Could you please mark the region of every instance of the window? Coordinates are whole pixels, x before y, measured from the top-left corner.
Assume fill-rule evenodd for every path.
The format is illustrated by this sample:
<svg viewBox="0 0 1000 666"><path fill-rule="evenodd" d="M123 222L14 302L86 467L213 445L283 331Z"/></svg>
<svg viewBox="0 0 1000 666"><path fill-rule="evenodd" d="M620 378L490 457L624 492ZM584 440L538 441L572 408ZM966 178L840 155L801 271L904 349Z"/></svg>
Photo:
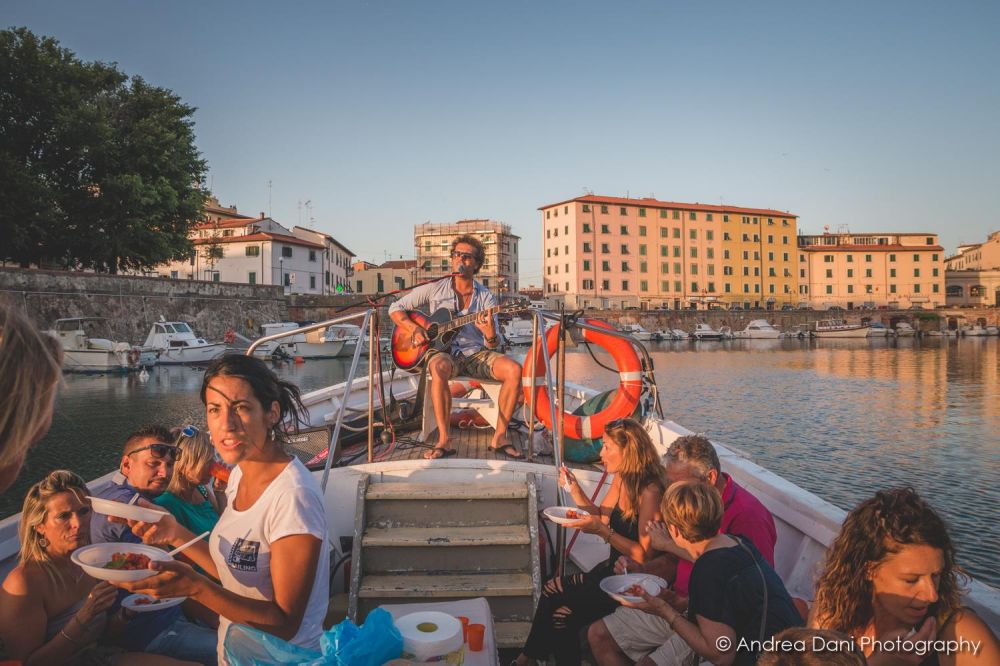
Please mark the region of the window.
<svg viewBox="0 0 1000 666"><path fill-rule="evenodd" d="M669 281L667 280L662 280L661 283L661 291L669 291Z"/></svg>
<svg viewBox="0 0 1000 666"><path fill-rule="evenodd" d="M937 268L933 268L932 271L932 276L934 277L938 277L939 275L939 269Z"/></svg>
<svg viewBox="0 0 1000 666"><path fill-rule="evenodd" d="M710 247L706 249L706 254L708 259L714 259L714 249Z"/></svg>
<svg viewBox="0 0 1000 666"><path fill-rule="evenodd" d="M568 235L569 231L569 226L567 225L565 226L564 227L564 234L567 235Z"/></svg>
<svg viewBox="0 0 1000 666"><path fill-rule="evenodd" d="M590 290L594 289L594 281L590 279L584 279L582 282L582 288L586 290Z"/></svg>
<svg viewBox="0 0 1000 666"><path fill-rule="evenodd" d="M697 240L697 231L696 229L692 229L690 230L689 231L689 238L692 240Z"/></svg>
<svg viewBox="0 0 1000 666"><path fill-rule="evenodd" d="M605 254L609 254L610 253L609 244L605 243L601 243L601 253Z"/></svg>
<svg viewBox="0 0 1000 666"><path fill-rule="evenodd" d="M678 259L681 255L681 247L679 246L673 246L673 251L672 256Z"/></svg>
<svg viewBox="0 0 1000 666"><path fill-rule="evenodd" d="M558 209L555 209L554 212L554 217L558 217L559 213L558 214Z"/></svg>
<svg viewBox="0 0 1000 666"><path fill-rule="evenodd" d="M698 256L698 248L694 247L689 248L691 258L697 258Z"/></svg>
<svg viewBox="0 0 1000 666"><path fill-rule="evenodd" d="M723 258L727 260L730 259L730 252L727 248L723 253Z"/></svg>
<svg viewBox="0 0 1000 666"><path fill-rule="evenodd" d="M281 256L288 258L292 257L292 247L286 246L282 246L281 252Z"/></svg>
<svg viewBox="0 0 1000 666"><path fill-rule="evenodd" d="M629 254L629 249L627 244L622 244L621 247L621 254Z"/></svg>
<svg viewBox="0 0 1000 666"><path fill-rule="evenodd" d="M588 223L583 223L582 228L582 232L585 233L591 233L592 229L591 230L591 225Z"/></svg>
<svg viewBox="0 0 1000 666"><path fill-rule="evenodd" d="M889 291L894 294L897 292L896 285L894 284L890 284L889 287Z"/></svg>
<svg viewBox="0 0 1000 666"><path fill-rule="evenodd" d="M601 262L602 266L602 270L605 271L610 271L610 262L608 261L603 261Z"/></svg>
<svg viewBox="0 0 1000 666"><path fill-rule="evenodd" d="M591 206L587 204L583 204L582 208L582 212L587 213L591 212Z"/></svg>
<svg viewBox="0 0 1000 666"><path fill-rule="evenodd" d="M724 284L724 289L725 293L731 293L731 284L727 282L727 283Z"/></svg>
<svg viewBox="0 0 1000 666"><path fill-rule="evenodd" d="M831 294L833 293L833 289L832 285L826 285L826 294Z"/></svg>
<svg viewBox="0 0 1000 666"><path fill-rule="evenodd" d="M558 228L555 228L553 231L553 235L554 237L558 237Z"/></svg>
<svg viewBox="0 0 1000 666"><path fill-rule="evenodd" d="M310 275L310 289L315 289L316 287L316 276L314 275Z"/></svg>
<svg viewBox="0 0 1000 666"><path fill-rule="evenodd" d="M854 273L853 269L848 269L847 272L847 276L848 278L852 278L854 277Z"/></svg>
<svg viewBox="0 0 1000 666"><path fill-rule="evenodd" d="M891 268L889 271L890 277L895 278L896 276L896 270L895 268Z"/></svg>
<svg viewBox="0 0 1000 666"><path fill-rule="evenodd" d="M568 205L567 205L565 206L564 207L564 214L568 214Z"/></svg>
<svg viewBox="0 0 1000 666"><path fill-rule="evenodd" d="M745 293L749 293L750 289L749 288L749 284L745 283L743 285L743 292Z"/></svg>
<svg viewBox="0 0 1000 666"><path fill-rule="evenodd" d="M788 236L783 236L782 239L782 243L786 245L789 244L789 240Z"/></svg>
<svg viewBox="0 0 1000 666"><path fill-rule="evenodd" d="M627 280L622 280L622 290L627 292L629 289L629 281Z"/></svg>
<svg viewBox="0 0 1000 666"><path fill-rule="evenodd" d="M849 294L853 294L854 292L854 285L850 284L848 284L847 287L847 293Z"/></svg>
<svg viewBox="0 0 1000 666"><path fill-rule="evenodd" d="M697 292L698 290L698 283L696 282L692 282L691 285L691 292Z"/></svg>
<svg viewBox="0 0 1000 666"><path fill-rule="evenodd" d="M640 264L640 273L644 273L648 272L648 263L645 261L641 261Z"/></svg>
<svg viewBox="0 0 1000 666"><path fill-rule="evenodd" d="M776 277L776 272L774 268L773 267L768 269L768 273L769 277Z"/></svg>
<svg viewBox="0 0 1000 666"><path fill-rule="evenodd" d="M647 234L647 227L643 225L639 226L639 236L644 238Z"/></svg>
<svg viewBox="0 0 1000 666"><path fill-rule="evenodd" d="M789 255L786 251L784 254L783 252L783 261L785 262L789 261Z"/></svg>
<svg viewBox="0 0 1000 666"><path fill-rule="evenodd" d="M744 266L743 269L743 275L748 277L749 275L749 268L748 266Z"/></svg>
<svg viewBox="0 0 1000 666"><path fill-rule="evenodd" d="M257 283L257 273L254 271L250 271L248 274L248 283L252 285L253 285ZM172 276L175 277L177 276Z"/></svg>
<svg viewBox="0 0 1000 666"><path fill-rule="evenodd" d="M583 245L583 252L592 252L592 246L590 242L584 242Z"/></svg>
<svg viewBox="0 0 1000 666"><path fill-rule="evenodd" d="M921 285L919 284L914 284L913 287L913 292L916 293L921 293Z"/></svg>
<svg viewBox="0 0 1000 666"><path fill-rule="evenodd" d="M714 240L714 232L711 230L706 230L706 240L710 241Z"/></svg>
<svg viewBox="0 0 1000 666"><path fill-rule="evenodd" d="M628 227L625 225L620 225L620 233L623 235L628 235Z"/></svg>
<svg viewBox="0 0 1000 666"><path fill-rule="evenodd" d="M867 294L872 294L873 292L873 288L871 284L866 284L865 286L865 290Z"/></svg>
<svg viewBox="0 0 1000 666"><path fill-rule="evenodd" d="M673 265L673 271L675 274L679 274L682 272L682 268L680 263L676 261Z"/></svg>
<svg viewBox="0 0 1000 666"><path fill-rule="evenodd" d="M917 263L920 261L920 255L918 254L914 254L913 256L913 260L916 264Z"/></svg>
<svg viewBox="0 0 1000 666"><path fill-rule="evenodd" d="M283 278L283 285L286 286L290 286L291 283L290 278L290 274L288 273L284 273Z"/></svg>
<svg viewBox="0 0 1000 666"><path fill-rule="evenodd" d="M609 230L609 226L605 224L601 224L601 232L602 234L606 234L610 233Z"/></svg>
<svg viewBox="0 0 1000 666"><path fill-rule="evenodd" d="M647 254L647 245L643 244L639 244L639 255L642 256L646 256Z"/></svg>
<svg viewBox="0 0 1000 666"><path fill-rule="evenodd" d="M680 281L674 281L674 291L679 292L682 290L682 285Z"/></svg>
<svg viewBox="0 0 1000 666"><path fill-rule="evenodd" d="M546 255L547 257L551 257L551 248L547 248L549 249L546 249Z"/></svg>
<svg viewBox="0 0 1000 666"><path fill-rule="evenodd" d="M314 250L309 250L309 258L308 256L309 261L314 262L316 261L316 251Z"/></svg>
<svg viewBox="0 0 1000 666"><path fill-rule="evenodd" d="M646 209L644 208L639 208L639 217L645 218L646 216Z"/></svg>
<svg viewBox="0 0 1000 666"><path fill-rule="evenodd" d="M767 237L767 241L769 244L773 244L773 235L768 235ZM770 219L769 222L770 224Z"/></svg>
<svg viewBox="0 0 1000 666"><path fill-rule="evenodd" d="M621 264L621 269L623 272L627 272L631 269L629 269L629 265L627 261L622 261Z"/></svg>
<svg viewBox="0 0 1000 666"><path fill-rule="evenodd" d="M824 262L827 263L833 263L834 261L834 256L832 255L824 255Z"/></svg>
<svg viewBox="0 0 1000 666"><path fill-rule="evenodd" d="M610 288L610 281L608 280L602 280L602 289L605 290L609 290Z"/></svg>
<svg viewBox="0 0 1000 666"><path fill-rule="evenodd" d="M681 219L680 218L680 212L676 210L675 210L673 211L672 212L672 219L677 220Z"/></svg>
<svg viewBox="0 0 1000 666"><path fill-rule="evenodd" d="M648 281L646 280L641 280L640 283L640 291L644 292L648 292Z"/></svg>
<svg viewBox="0 0 1000 666"><path fill-rule="evenodd" d="M588 272L591 268L591 261L589 260L583 260L583 270Z"/></svg>
<svg viewBox="0 0 1000 666"><path fill-rule="evenodd" d="M673 231L673 238L676 239L680 239L681 237L681 232L680 228L674 228Z"/></svg>
<svg viewBox="0 0 1000 666"><path fill-rule="evenodd" d="M926 237L925 239L926 245L933 245L935 244L934 240L935 241L934 237Z"/></svg>
<svg viewBox="0 0 1000 666"><path fill-rule="evenodd" d="M742 235L742 240L745 242L749 242L749 235L745 233L743 234Z"/></svg>
<svg viewBox="0 0 1000 666"><path fill-rule="evenodd" d="M659 231L660 231L660 237L663 238L667 238L668 236L668 229L665 227L661 227Z"/></svg>
<svg viewBox="0 0 1000 666"><path fill-rule="evenodd" d="M891 262L895 262L896 260L896 255L894 254L890 254L889 257L889 261Z"/></svg>
<svg viewBox="0 0 1000 666"><path fill-rule="evenodd" d="M744 261L749 260L749 252L745 250L744 250L742 254L742 257Z"/></svg>
<svg viewBox="0 0 1000 666"><path fill-rule="evenodd" d="M553 256L557 256L559 255L558 251L558 247L555 247L553 250Z"/></svg>
<svg viewBox="0 0 1000 666"><path fill-rule="evenodd" d="M774 253L772 252L768 252L767 256L769 261L774 261Z"/></svg>
<svg viewBox="0 0 1000 666"><path fill-rule="evenodd" d="M620 207L619 212L620 215L623 216L627 216L627 208L625 207Z"/></svg>
<svg viewBox="0 0 1000 666"><path fill-rule="evenodd" d="M661 244L660 249L660 256L663 257L667 257L668 255L668 247Z"/></svg>
<svg viewBox="0 0 1000 666"><path fill-rule="evenodd" d="M915 268L914 271L914 277L920 277L920 270L919 268Z"/></svg>
<svg viewBox="0 0 1000 666"><path fill-rule="evenodd" d="M564 246L564 252L567 256L569 253L569 246L567 245L568 246Z"/></svg>
<svg viewBox="0 0 1000 666"><path fill-rule="evenodd" d="M698 220L697 219L696 213L692 211L690 212L689 213L689 220L694 221Z"/></svg>
<svg viewBox="0 0 1000 666"><path fill-rule="evenodd" d="M600 210L601 214L608 214L608 206L604 205L602 205Z"/></svg>
<svg viewBox="0 0 1000 666"><path fill-rule="evenodd" d="M938 283L934 283L932 286L932 291L935 293L939 293L940 289L939 290L940 285Z"/></svg>
<svg viewBox="0 0 1000 666"><path fill-rule="evenodd" d="M667 211L662 209L660 210L659 211L659 216L662 220L667 218Z"/></svg>
<svg viewBox="0 0 1000 666"><path fill-rule="evenodd" d="M249 257L256 257L260 255L260 246L246 246L245 251L245 255Z"/></svg>
<svg viewBox="0 0 1000 666"><path fill-rule="evenodd" d="M724 223L728 223L729 221L729 215L727 214L726 213L723 217L723 221Z"/></svg>
<svg viewBox="0 0 1000 666"><path fill-rule="evenodd" d="M870 263L872 262L872 255L870 254L866 254L865 257L865 262Z"/></svg>
<svg viewBox="0 0 1000 666"><path fill-rule="evenodd" d="M698 265L696 264L690 264L690 269L689 273L692 275L697 275L698 273Z"/></svg>
<svg viewBox="0 0 1000 666"><path fill-rule="evenodd" d="M872 273L872 269L866 269L865 272L865 277L867 278L871 278L873 277Z"/></svg>
<svg viewBox="0 0 1000 666"><path fill-rule="evenodd" d="M552 211L548 210L546 212L546 219L551 219L551 212Z"/></svg>
<svg viewBox="0 0 1000 666"><path fill-rule="evenodd" d="M706 221L710 221L709 222L713 221L713 214L709 213L707 213L706 216Z"/></svg>
<svg viewBox="0 0 1000 666"><path fill-rule="evenodd" d="M668 273L669 271L669 264L666 262L661 262L661 272L664 273Z"/></svg>
<svg viewBox="0 0 1000 666"><path fill-rule="evenodd" d="M933 263L938 261L938 253L937 255L936 253L931 255Z"/></svg>

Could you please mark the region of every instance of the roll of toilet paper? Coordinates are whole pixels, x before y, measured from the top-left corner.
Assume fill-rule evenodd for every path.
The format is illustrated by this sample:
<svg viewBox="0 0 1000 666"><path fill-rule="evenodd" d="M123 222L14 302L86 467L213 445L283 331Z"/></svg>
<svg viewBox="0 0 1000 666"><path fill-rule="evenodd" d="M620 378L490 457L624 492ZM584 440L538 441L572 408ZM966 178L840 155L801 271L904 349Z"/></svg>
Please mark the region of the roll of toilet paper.
<svg viewBox="0 0 1000 666"><path fill-rule="evenodd" d="M462 626L460 621L454 617L445 613L436 611L420 611L400 617L395 623L403 638L403 657L424 661L432 661L457 652L461 654L463 646Z"/></svg>

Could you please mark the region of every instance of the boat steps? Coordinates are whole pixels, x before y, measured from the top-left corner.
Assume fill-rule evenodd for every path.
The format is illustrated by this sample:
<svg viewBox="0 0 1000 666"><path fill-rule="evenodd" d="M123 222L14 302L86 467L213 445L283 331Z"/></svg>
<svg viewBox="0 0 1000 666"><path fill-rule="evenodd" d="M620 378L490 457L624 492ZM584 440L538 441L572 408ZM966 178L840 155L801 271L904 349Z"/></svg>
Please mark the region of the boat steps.
<svg viewBox="0 0 1000 666"><path fill-rule="evenodd" d="M526 639L541 587L537 515L537 492L534 475L528 474L510 483L486 482L463 484L380 482L365 474L358 483L348 616L360 624L371 610L383 604L437 602L486 597L494 619L498 647L521 647Z"/></svg>

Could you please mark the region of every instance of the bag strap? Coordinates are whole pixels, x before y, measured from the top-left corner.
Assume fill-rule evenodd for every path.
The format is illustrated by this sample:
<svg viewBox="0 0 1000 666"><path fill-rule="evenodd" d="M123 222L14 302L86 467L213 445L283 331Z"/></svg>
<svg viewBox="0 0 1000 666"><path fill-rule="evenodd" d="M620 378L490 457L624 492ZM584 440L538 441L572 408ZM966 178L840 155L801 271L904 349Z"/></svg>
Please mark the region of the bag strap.
<svg viewBox="0 0 1000 666"><path fill-rule="evenodd" d="M742 537L735 535L731 535L745 552L750 556L758 571L762 584L763 604L760 628L759 631L758 641L762 644L765 638L766 625L768 610L768 590L766 580L759 562L752 552L743 541Z"/></svg>

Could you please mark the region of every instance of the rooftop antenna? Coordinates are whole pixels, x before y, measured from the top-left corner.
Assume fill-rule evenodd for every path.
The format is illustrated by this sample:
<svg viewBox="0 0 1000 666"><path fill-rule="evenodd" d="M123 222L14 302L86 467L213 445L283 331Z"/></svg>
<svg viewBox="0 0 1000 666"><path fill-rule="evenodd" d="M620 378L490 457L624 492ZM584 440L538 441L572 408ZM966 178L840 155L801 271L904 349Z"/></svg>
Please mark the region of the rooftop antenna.
<svg viewBox="0 0 1000 666"><path fill-rule="evenodd" d="M311 229L314 225L314 220L312 216L312 204L311 200L306 200L303 205L306 209L307 213L307 220Z"/></svg>

